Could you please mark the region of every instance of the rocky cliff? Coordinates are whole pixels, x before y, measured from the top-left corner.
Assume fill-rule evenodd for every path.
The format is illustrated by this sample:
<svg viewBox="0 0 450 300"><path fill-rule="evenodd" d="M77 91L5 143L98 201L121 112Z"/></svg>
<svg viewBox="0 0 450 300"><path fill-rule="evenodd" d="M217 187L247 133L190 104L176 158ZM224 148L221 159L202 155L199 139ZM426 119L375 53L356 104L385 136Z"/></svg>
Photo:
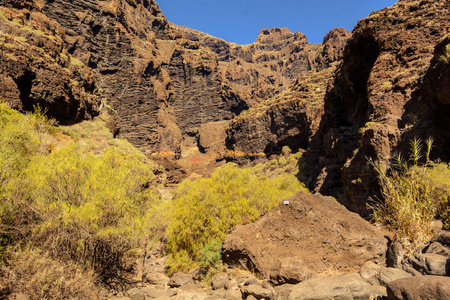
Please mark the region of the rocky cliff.
<svg viewBox="0 0 450 300"><path fill-rule="evenodd" d="M182 151L197 146L195 137L202 124L230 120L248 106L222 78L217 57L211 50L187 39L179 32L168 27L167 21L154 1L128 1L122 0L100 1L1 1L1 65L1 96L15 108L30 112L37 103L61 124L72 124L99 114L100 101L109 105L118 113L117 126L112 130L126 138L146 154L158 158L164 157L179 158Z"/></svg>
<svg viewBox="0 0 450 300"><path fill-rule="evenodd" d="M273 154L280 154L283 146L288 146L294 151L301 149L307 149L311 137L318 129L323 112L325 91L333 77L336 64L319 72L312 71L299 76L292 86L285 91L270 99L257 104L233 120L227 129L227 136L226 143L229 153L243 153L250 158L267 157ZM228 159L237 159L232 157Z"/></svg>
<svg viewBox="0 0 450 300"><path fill-rule="evenodd" d="M224 81L228 81L230 85L250 106L272 97L286 89L296 80L299 75L311 71L319 71L329 67L332 63L341 59L346 41L352 34L343 28L336 28L330 31L324 38L323 43L317 44L310 44L304 34L299 32L293 33L287 28L262 29L254 43L247 45L240 45L222 40L186 27L170 24L170 27L182 32L186 38L197 42L202 46L210 49L217 54L220 70Z"/></svg>
<svg viewBox="0 0 450 300"><path fill-rule="evenodd" d="M292 84L301 73L323 70L342 57L343 46L351 33L343 29L332 30L324 39L322 44L309 44L304 34L291 32L287 29L262 29L255 43L248 45L236 45L187 28L168 23L155 1L139 0L127 0L91 1L81 0L67 1L9 0L2 1L1 30L2 34L1 71L2 97L21 110L32 110L34 104L40 104L62 124L71 124L97 115L101 101L108 104L118 113L117 125L113 130L120 133L147 155L157 158L181 159L179 165L193 173L195 164L214 164L218 153L225 150L225 129L231 121L243 111L272 97Z"/></svg>
<svg viewBox="0 0 450 300"><path fill-rule="evenodd" d="M25 9L19 10L0 7L0 100L5 101L12 107L22 111L32 111L38 106L61 124L72 124L99 114L100 92L92 70L70 55L64 45L65 33L63 28L56 22L51 20L41 13ZM27 6L25 2L11 2L17 7Z"/></svg>
<svg viewBox="0 0 450 300"><path fill-rule="evenodd" d="M432 151L433 156L449 162L449 126L447 117L450 112L448 76L450 48L448 35L450 26L450 3L446 1L398 1L396 5L374 13L359 22L353 31L353 37L349 40L344 52L343 62L336 72L335 78L325 97L325 112L319 130L312 140L308 153L308 160L313 177L312 187L321 193L339 196L348 208L363 215L367 215L366 204L369 197L377 195L378 187L376 174L367 162L368 158L379 160L387 159L396 153L408 150L410 140L415 136L424 138L432 136L435 140L435 147Z"/></svg>
<svg viewBox="0 0 450 300"><path fill-rule="evenodd" d="M323 109L323 98L328 80L332 75L331 69L333 63L341 59L346 41L351 35L348 31L342 28L332 30L325 36L322 44L310 44L303 33L293 33L286 28L262 29L256 41L249 45L239 45L222 40L186 27L170 24L171 28L179 32L197 47L208 49L216 54L220 79L238 99L242 99L248 107L238 118L234 117L231 122L208 123L201 126L204 130L200 130L196 136L198 147L203 150L209 149L209 162L224 158L235 161L259 158L275 153L280 153L282 146L287 145L296 150L307 147L311 133L316 132ZM197 156L196 160L205 161ZM210 136L205 138L205 132ZM216 147L209 147L212 143Z"/></svg>

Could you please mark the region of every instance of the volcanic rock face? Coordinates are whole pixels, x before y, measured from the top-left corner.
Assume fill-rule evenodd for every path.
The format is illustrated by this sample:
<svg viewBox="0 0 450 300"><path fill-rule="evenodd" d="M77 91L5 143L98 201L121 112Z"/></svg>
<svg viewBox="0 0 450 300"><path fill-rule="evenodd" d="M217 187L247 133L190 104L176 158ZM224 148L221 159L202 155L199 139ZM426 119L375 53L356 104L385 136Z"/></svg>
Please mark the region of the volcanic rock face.
<svg viewBox="0 0 450 300"><path fill-rule="evenodd" d="M168 63L162 67L168 72L171 82L171 86L174 92L168 101L175 110L175 115L177 120L177 124L183 134L195 135L202 124L226 120L230 120L243 110L248 108L245 102L240 99L225 83L221 81L220 74L218 70L218 62L212 51L207 48L198 48L191 51L192 44L189 43L184 46L189 48L176 47L169 58L167 58ZM171 41L159 41L159 45L168 48Z"/></svg>
<svg viewBox="0 0 450 300"><path fill-rule="evenodd" d="M329 275L357 271L366 261L383 262L387 247L387 241L384 237L383 232L375 228L356 214L350 212L332 198L304 193L300 193L288 199L288 204L282 204L254 223L238 227L225 239L222 250L224 262L246 268L270 280L275 284L296 283L318 275Z"/></svg>
<svg viewBox="0 0 450 300"><path fill-rule="evenodd" d="M302 32L293 33L287 28L262 29L256 41L249 45L237 45L185 27L170 24L171 27L184 33L185 37L193 41L197 41L201 46L209 48L216 53L219 61L219 68L223 77L222 80L229 82L231 88L236 91L250 106L254 104L270 98L289 87L296 79L300 75L310 71L319 71L330 66L334 62L342 59L343 49L351 33L342 28L334 29L327 34L322 44L310 44Z"/></svg>
<svg viewBox="0 0 450 300"><path fill-rule="evenodd" d="M273 154L279 154L283 146L288 146L294 151L307 148L311 137L317 130L323 113L323 100L327 86L334 74L335 62L340 60L346 43L351 34L342 28L332 30L326 35L322 44L315 45L307 43L306 37L301 33L292 33L287 28L262 29L255 43L243 46L237 45L226 46L226 44L219 48L212 47L214 38L197 35L185 28L192 39L196 39L216 52L219 57L221 70L229 81L231 86L251 105L250 109L232 120L227 130L226 146L229 153L240 153L252 159ZM240 162L242 157L233 155L227 155L226 158ZM290 83L294 84L284 91Z"/></svg>
<svg viewBox="0 0 450 300"><path fill-rule="evenodd" d="M100 100L106 101L120 116L120 133L145 153L157 157L185 157L195 149L200 155L205 149L200 144L206 140L200 137L200 127L205 134L217 136L217 140L205 139L215 147L207 147L210 153L207 160L215 161L217 152L224 149L226 124L249 107L273 96L289 86L301 74L311 70L322 70L341 57L344 44L350 33L343 29L335 29L326 36L323 44L312 45L308 43L304 34L291 32L287 29L263 29L255 43L244 46L229 43L200 32L168 23L154 0L64 1L19 0L1 2L5 6L2 21L3 44L1 78L2 96L19 109L30 110L37 103L49 110L49 114L56 117L60 123L70 124L95 115ZM292 117L292 123L303 118ZM13 36L21 36L24 40L16 40Z"/></svg>
<svg viewBox="0 0 450 300"><path fill-rule="evenodd" d="M342 66L338 70L334 81L325 98L325 114L318 132L314 138L308 151L308 161L312 171L314 189L322 193L336 195L344 192L343 203L350 209L363 215L367 215L366 202L369 196L376 196L378 188L375 171L366 161L369 157L375 160L386 159L399 151L407 151L409 140L416 136L425 138L431 135L436 141L432 154L446 161L450 159L448 152L450 131L448 115L450 110L446 97L449 93L448 76L450 47L448 34L450 26L450 3L446 1L398 1L396 5L379 11L360 21L356 26L345 50Z"/></svg>
<svg viewBox="0 0 450 300"><path fill-rule="evenodd" d="M65 45L70 53L92 69L96 73L99 85L103 91L103 95L118 113L122 120L121 125L121 131L124 137L143 150L147 147L154 147L176 149L182 136L176 123L173 108L166 101L170 93L168 76L161 68L162 61L158 54L156 38L165 36L166 20L154 1L85 1L81 0L71 1L63 1L57 0L45 4L42 8L42 12L50 18L57 21L65 30L68 36Z"/></svg>
<svg viewBox="0 0 450 300"><path fill-rule="evenodd" d="M318 129L323 112L324 97L327 87L334 75L335 65L318 72L309 72L299 76L293 85L287 90L269 100L255 105L233 120L227 130L227 137L226 144L228 149L236 152L251 153L263 153L267 156L281 153L282 146L288 146L294 151L307 148L311 137Z"/></svg>
<svg viewBox="0 0 450 300"><path fill-rule="evenodd" d="M19 10L0 7L0 99L7 102L10 106L22 111L32 111L39 105L42 111L46 111L50 117L54 118L61 124L71 124L98 115L99 91L94 76L90 69L71 56L64 47L64 40L66 36L63 28L39 12L31 12L27 10ZM22 2L14 2L16 6L22 7L26 4Z"/></svg>

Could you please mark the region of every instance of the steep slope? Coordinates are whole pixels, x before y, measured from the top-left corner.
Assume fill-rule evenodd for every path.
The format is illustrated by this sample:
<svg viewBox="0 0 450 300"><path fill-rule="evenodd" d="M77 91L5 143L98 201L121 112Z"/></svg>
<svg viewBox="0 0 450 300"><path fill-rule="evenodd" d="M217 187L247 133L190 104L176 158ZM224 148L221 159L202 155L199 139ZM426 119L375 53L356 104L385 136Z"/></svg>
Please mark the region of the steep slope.
<svg viewBox="0 0 450 300"><path fill-rule="evenodd" d="M94 75L90 69L70 55L64 47L65 34L61 26L40 13L26 10L17 10L0 7L0 100L7 102L9 106L22 111L33 111L37 105L44 111L61 124L72 124L85 119L91 118L99 113L100 93Z"/></svg>
<svg viewBox="0 0 450 300"><path fill-rule="evenodd" d="M267 157L273 154L280 154L283 146L288 146L294 151L307 148L311 137L318 129L323 112L324 98L327 86L332 80L336 66L334 65L319 72L310 72L299 76L293 85L285 91L270 99L255 105L232 121L227 130L226 146L229 151L228 159L235 159L239 157L231 154L243 153L249 158L261 156Z"/></svg>
<svg viewBox="0 0 450 300"><path fill-rule="evenodd" d="M343 49L351 33L343 28L331 30L324 38L323 43L317 44L310 44L304 34L299 32L293 33L287 28L262 29L254 44L240 45L222 40L186 27L170 24L170 27L184 33L187 38L200 44L216 53L219 61L219 68L224 80L228 80L231 86L250 106L272 97L289 87L299 75L312 70L319 71L330 66L334 62L342 59Z"/></svg>
<svg viewBox="0 0 450 300"><path fill-rule="evenodd" d="M109 104L119 116L111 126L115 134L119 133L146 154L155 158L178 160L178 164L166 164L169 169L183 168L189 172L208 173L202 165L215 165L218 153L225 151L225 130L231 121L243 111L274 96L291 85L300 74L322 70L341 58L344 44L351 34L343 29L336 29L327 34L322 44L309 44L304 34L291 32L287 29L262 29L254 44L244 46L233 44L187 28L168 23L155 1L139 0L93 0L55 1L23 0L2 2L2 40L4 51L2 51L2 96L18 109L31 110L37 102L62 124L71 124L98 114L100 102ZM15 65L15 60L27 62Z"/></svg>
<svg viewBox="0 0 450 300"><path fill-rule="evenodd" d="M325 113L319 130L315 136L308 151L308 160L313 177L312 187L324 194L341 195L342 202L350 209L363 215L367 215L366 205L368 198L376 196L378 189L376 174L367 162L369 157L375 160L387 159L400 151L405 151L409 146L409 140L416 136L424 138L430 136L435 139L434 157L449 161L450 157L448 150L450 134L447 117L450 112L450 108L447 98L449 94L449 58L450 3L446 1L398 1L396 5L374 13L357 24L345 50L342 66L338 69L335 79L325 98Z"/></svg>

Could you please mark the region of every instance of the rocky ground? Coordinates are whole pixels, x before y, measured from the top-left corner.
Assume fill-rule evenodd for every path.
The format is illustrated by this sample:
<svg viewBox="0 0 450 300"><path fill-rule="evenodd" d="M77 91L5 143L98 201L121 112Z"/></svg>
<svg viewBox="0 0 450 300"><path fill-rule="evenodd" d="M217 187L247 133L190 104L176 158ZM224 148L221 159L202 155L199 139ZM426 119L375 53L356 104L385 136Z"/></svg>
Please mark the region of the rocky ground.
<svg viewBox="0 0 450 300"><path fill-rule="evenodd" d="M223 259L227 264L227 269L213 276L210 284L200 280L202 276L198 268L188 273L176 273L170 279L165 272L165 257L157 250L137 262L135 275L127 282L99 290L98 299L288 299L450 299L450 232L441 230L443 224L435 224L436 234L431 244L408 255L404 253L393 232L369 223L329 197L300 193L286 200L257 222L238 227L226 238L222 250ZM27 299L28 295L12 295L7 299Z"/></svg>
<svg viewBox="0 0 450 300"><path fill-rule="evenodd" d="M128 0L97 1L93 0L55 1L5 0L0 5L0 98L5 98L12 107L24 112L30 112L37 103L61 124L70 124L95 117L103 106L107 106L113 116L108 125L115 135L121 134L147 155L159 161L167 169L169 182L177 182L186 177L197 178L209 173L220 159L247 162L279 153L284 145L294 150L307 149L306 158L310 173L310 187L323 194L338 196L343 206L331 198L318 195L298 194L252 224L238 227L226 238L222 251L223 259L230 267L212 278L210 286L201 282L199 270L167 277L164 266L166 258L158 252L148 255L137 263L137 273L128 282L102 289L97 293L100 299L450 299L450 232L442 230L442 224L434 224L435 235L430 244L411 253L405 253L392 232L368 223L361 216L368 216L366 201L379 192L376 173L367 162L368 158L383 160L409 147L409 141L413 136L434 137L435 143L431 158L449 162L449 125L450 4L447 0L399 1L393 6L374 13L359 22L352 34L342 29L331 30L320 45L309 44L304 34L278 28L262 30L252 45L235 45L196 31L169 23L154 1ZM13 294L9 299L26 299L33 295Z"/></svg>

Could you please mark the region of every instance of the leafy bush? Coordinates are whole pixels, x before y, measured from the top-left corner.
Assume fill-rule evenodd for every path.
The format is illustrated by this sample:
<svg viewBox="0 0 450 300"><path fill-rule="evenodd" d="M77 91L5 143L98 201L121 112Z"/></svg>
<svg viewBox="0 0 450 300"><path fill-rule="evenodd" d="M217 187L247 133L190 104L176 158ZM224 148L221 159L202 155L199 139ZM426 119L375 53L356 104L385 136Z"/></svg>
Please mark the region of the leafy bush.
<svg viewBox="0 0 450 300"><path fill-rule="evenodd" d="M216 240L221 244L228 232L237 225L252 222L272 209L282 200L305 188L293 174L284 173L275 178L270 178L254 175L254 168L240 169L235 164L229 163L217 168L210 178L182 182L177 191L170 214L170 222L167 230L168 238L167 244L168 256L167 268L170 274L181 270L186 271L193 267L198 265L198 259L205 246Z"/></svg>
<svg viewBox="0 0 450 300"><path fill-rule="evenodd" d="M38 152L40 143L39 135L35 131L32 121L18 112L11 109L6 105L0 102L0 182L4 183L9 177L17 175L27 165L30 160L30 156Z"/></svg>
<svg viewBox="0 0 450 300"><path fill-rule="evenodd" d="M105 281L117 278L125 268L128 250L144 245L161 226L154 221L160 205L160 197L153 189L155 177L150 163L139 151L121 150L115 147L104 146L94 149L82 139L71 138L63 134L39 111L35 114L23 115L1 104L0 109L0 172L2 184L0 188L0 234L3 248L9 244L29 244L49 254L52 259L71 260L95 270L98 278Z"/></svg>
<svg viewBox="0 0 450 300"><path fill-rule="evenodd" d="M383 201L369 205L373 212L374 220L391 225L397 232L398 237L407 250L411 251L428 243L433 233L429 222L436 216L443 217L448 223L449 213L450 170L441 164L434 164L428 159L432 146L432 140L428 139L426 143L425 160L424 164L418 163L422 158L422 143L420 139L414 139L411 143L411 155L409 164L399 155L395 158L394 167L387 173L383 164L374 164L378 172L382 190Z"/></svg>
<svg viewBox="0 0 450 300"><path fill-rule="evenodd" d="M199 267L202 268L208 269L209 268L218 268L221 263L221 251L222 243L218 240L215 239L206 244L204 248L200 251L199 260L198 258L199 263Z"/></svg>
<svg viewBox="0 0 450 300"><path fill-rule="evenodd" d="M201 273L203 276L203 282L208 286L209 286L214 275L221 272L225 271L225 267L222 261L221 254L222 243L219 239L214 239L206 244L200 251L200 254L198 258L199 266Z"/></svg>

